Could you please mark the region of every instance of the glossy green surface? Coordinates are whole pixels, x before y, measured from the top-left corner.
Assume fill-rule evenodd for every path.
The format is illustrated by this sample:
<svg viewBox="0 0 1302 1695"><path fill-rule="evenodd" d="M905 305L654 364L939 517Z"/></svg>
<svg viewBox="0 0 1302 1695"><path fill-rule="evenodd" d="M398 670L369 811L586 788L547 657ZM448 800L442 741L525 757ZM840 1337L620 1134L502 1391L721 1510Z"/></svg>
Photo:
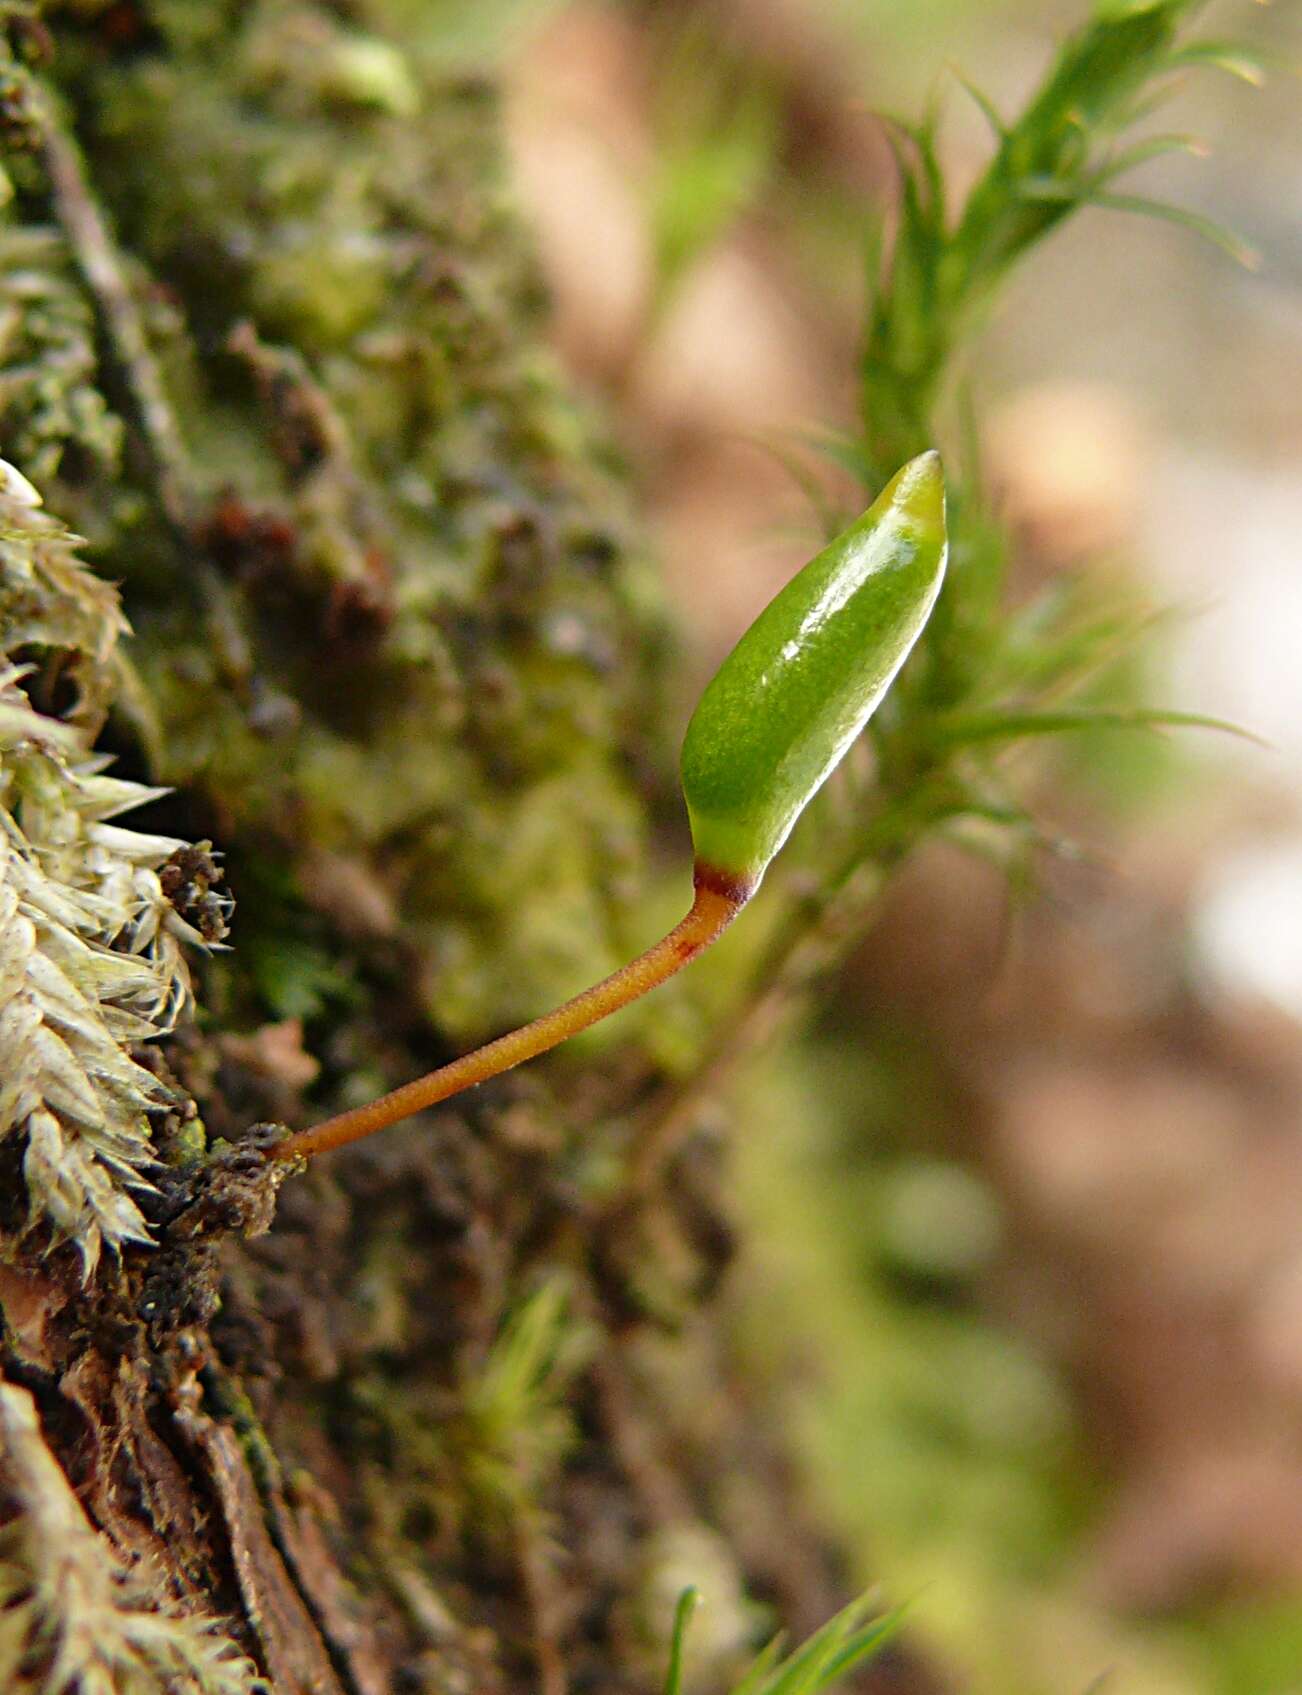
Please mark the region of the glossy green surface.
<svg viewBox="0 0 1302 1695"><path fill-rule="evenodd" d="M868 511L807 564L756 619L707 687L689 724L682 752L682 777L698 862L755 884L808 803L873 713L923 628L943 580L947 551L943 472L934 450L907 463Z"/></svg>

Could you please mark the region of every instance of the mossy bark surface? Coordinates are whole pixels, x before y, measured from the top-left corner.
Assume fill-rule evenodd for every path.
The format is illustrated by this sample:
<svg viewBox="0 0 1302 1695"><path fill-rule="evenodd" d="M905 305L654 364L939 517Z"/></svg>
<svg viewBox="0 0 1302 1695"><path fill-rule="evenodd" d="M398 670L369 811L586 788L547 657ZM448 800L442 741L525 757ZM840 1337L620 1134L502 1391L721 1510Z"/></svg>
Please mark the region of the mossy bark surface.
<svg viewBox="0 0 1302 1695"><path fill-rule="evenodd" d="M86 1282L73 1228L26 1218L21 1136L3 1140L4 1508L15 1592L42 1585L23 1528L51 1482L33 1446L40 1438L69 1492L47 1509L75 1527L121 1624L122 1689L251 1690L255 1671L281 1695L654 1688L677 1589L696 1581L711 1592L701 1671L723 1679L771 1623L812 1628L844 1597L764 1412L729 1349L725 1271L733 1240L712 1154L699 1148L634 1193L622 1180L630 1129L692 1046L635 1021L287 1180L277 1198L258 1123L307 1124L554 1003L636 951L656 829L682 830L666 800L665 631L652 585L631 547L618 475L541 351L541 292L502 178L492 88L439 71L439 9L395 0L337 5L123 0L3 11L6 202L0 227L0 449L84 538L82 558L119 589L134 632L96 702L121 773L172 790L139 815L145 830L217 844L237 906L228 951L196 962L198 1017L135 1056L164 1080L147 1118L160 1161L136 1199L152 1240L103 1254ZM68 621L13 641L58 699L59 657L83 653L85 633ZM196 929L216 875L202 852L158 873L174 908ZM34 1617L14 1688L53 1688L60 1636ZM154 1665L131 1622L154 1607L174 1633ZM901 1649L871 1675L910 1690L924 1682Z"/></svg>

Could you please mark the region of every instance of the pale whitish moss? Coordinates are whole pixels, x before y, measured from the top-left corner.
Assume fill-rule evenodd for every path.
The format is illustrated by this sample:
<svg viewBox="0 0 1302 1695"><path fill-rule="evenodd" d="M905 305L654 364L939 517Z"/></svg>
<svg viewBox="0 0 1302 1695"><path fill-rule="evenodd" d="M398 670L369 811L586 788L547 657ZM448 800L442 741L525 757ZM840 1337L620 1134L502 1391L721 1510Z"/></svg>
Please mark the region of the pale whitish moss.
<svg viewBox="0 0 1302 1695"><path fill-rule="evenodd" d="M72 1240L89 1276L103 1247L148 1239L144 1220L129 1190L147 1187L144 1170L153 1158L146 1113L168 1104L165 1086L130 1057L130 1046L169 1031L189 1001L189 977L180 942L195 939L162 894L156 870L184 843L125 829L109 821L157 792L108 775L91 746L113 685L116 641L125 627L113 592L78 564L69 532L38 508L36 492L5 465L0 473L0 1138L21 1137L31 1225L48 1224L54 1241ZM27 691L49 675L70 679L77 696L62 717L39 711Z"/></svg>
<svg viewBox="0 0 1302 1695"><path fill-rule="evenodd" d="M269 1687L213 1617L180 1615L159 1598L139 1572L128 1572L106 1539L94 1529L43 1439L31 1394L15 1385L0 1384L0 1487L14 1516L0 1528L0 1687L9 1695L270 1695Z"/></svg>

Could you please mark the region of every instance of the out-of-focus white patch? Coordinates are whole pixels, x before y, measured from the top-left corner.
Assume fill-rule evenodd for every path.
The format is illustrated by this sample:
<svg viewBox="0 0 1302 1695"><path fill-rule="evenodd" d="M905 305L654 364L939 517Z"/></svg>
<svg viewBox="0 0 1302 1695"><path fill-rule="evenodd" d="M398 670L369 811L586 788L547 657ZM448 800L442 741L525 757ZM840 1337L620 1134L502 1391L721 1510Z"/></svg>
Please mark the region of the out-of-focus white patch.
<svg viewBox="0 0 1302 1695"><path fill-rule="evenodd" d="M0 458L0 490L14 500L29 507L37 508L43 505L42 496L27 478L11 464Z"/></svg>
<svg viewBox="0 0 1302 1695"><path fill-rule="evenodd" d="M1199 967L1216 988L1239 997L1266 1000L1302 1023L1302 840L1282 840L1247 847L1218 862L1194 907L1192 932Z"/></svg>
<svg viewBox="0 0 1302 1695"><path fill-rule="evenodd" d="M1151 482L1141 555L1152 564L1160 589L1173 603L1197 613L1176 633L1173 689L1163 696L1167 703L1229 719L1272 744L1266 752L1245 742L1225 741L1217 751L1224 757L1260 769L1268 780L1297 787L1302 763L1302 672L1297 663L1298 630L1302 628L1302 574L1298 569L1297 537L1302 527L1302 474L1293 466L1259 467L1180 449L1159 462Z"/></svg>

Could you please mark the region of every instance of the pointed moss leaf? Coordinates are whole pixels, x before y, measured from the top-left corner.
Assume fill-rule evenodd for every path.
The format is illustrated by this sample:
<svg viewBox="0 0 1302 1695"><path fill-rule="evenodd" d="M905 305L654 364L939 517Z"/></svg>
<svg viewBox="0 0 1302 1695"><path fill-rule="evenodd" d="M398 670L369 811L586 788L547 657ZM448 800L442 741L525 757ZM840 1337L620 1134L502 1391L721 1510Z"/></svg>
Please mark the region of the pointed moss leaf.
<svg viewBox="0 0 1302 1695"><path fill-rule="evenodd" d="M868 512L813 558L761 613L706 688L688 727L682 752L682 778L698 864L751 890L806 806L873 713L923 628L943 580L947 552L943 474L935 451L922 454L900 470Z"/></svg>
<svg viewBox="0 0 1302 1695"><path fill-rule="evenodd" d="M679 1595L675 1611L672 1631L669 1664L664 1689L664 1695L682 1695L686 1634L692 1617L701 1601L700 1591L694 1586L687 1586Z"/></svg>

